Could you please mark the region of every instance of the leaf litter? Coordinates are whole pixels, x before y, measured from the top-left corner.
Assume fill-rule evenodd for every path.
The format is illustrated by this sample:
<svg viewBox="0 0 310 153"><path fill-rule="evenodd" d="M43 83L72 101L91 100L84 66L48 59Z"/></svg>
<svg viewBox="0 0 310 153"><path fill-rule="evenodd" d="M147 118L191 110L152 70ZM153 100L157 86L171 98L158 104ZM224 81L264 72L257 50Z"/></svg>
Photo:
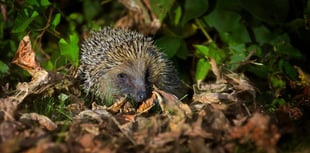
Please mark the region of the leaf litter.
<svg viewBox="0 0 310 153"><path fill-rule="evenodd" d="M216 82L199 82L193 86L194 92L191 103L184 103L171 94L154 87L152 96L136 108L132 106L126 97L121 97L111 106L100 105L96 101L91 104L91 108L87 107L81 97L80 91L74 87L75 83L69 80L75 80L75 75L66 76L45 71L36 61L28 34L22 40L15 56L13 62L29 72L32 77L31 82L18 83L14 94L0 99L0 152L121 152L233 152L240 146L250 143L256 146L251 152L262 150L269 153L277 153L277 144L283 132L273 119L271 115L258 111L255 99L257 90L243 74L233 73L222 74L214 60L210 59L212 63L212 70L216 75ZM71 93L69 97L74 102L66 106L66 113L70 113L74 116L66 120L57 121L35 112L24 112L19 109L20 104L27 102L26 98L32 95L49 96L57 93L57 91ZM283 114L293 118L301 118L303 114L299 107L306 103L298 103L293 107L285 105L279 107L276 115ZM304 92L309 93L309 83L297 84L292 83L291 87L303 86ZM306 74L299 69L300 77L307 82ZM295 101L309 100L309 97L296 97Z"/></svg>

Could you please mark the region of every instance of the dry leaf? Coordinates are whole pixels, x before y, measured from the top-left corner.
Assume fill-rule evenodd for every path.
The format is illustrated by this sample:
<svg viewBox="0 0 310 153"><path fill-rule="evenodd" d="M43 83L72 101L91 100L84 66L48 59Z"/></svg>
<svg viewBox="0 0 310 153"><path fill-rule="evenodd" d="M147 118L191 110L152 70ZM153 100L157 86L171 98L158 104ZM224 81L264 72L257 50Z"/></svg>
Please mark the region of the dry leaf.
<svg viewBox="0 0 310 153"><path fill-rule="evenodd" d="M141 114L148 111L149 110L155 105L156 94L153 92L152 96L150 98L143 102L142 103L137 110L137 113L140 114Z"/></svg>
<svg viewBox="0 0 310 153"><path fill-rule="evenodd" d="M1 98L0 101L0 119L3 120L13 120L11 121L15 120L14 117L15 112L17 108L18 104L16 101L10 98Z"/></svg>
<svg viewBox="0 0 310 153"><path fill-rule="evenodd" d="M106 109L113 112L117 112L120 111L123 106L127 101L127 98L125 97L121 97L114 103L113 104L113 105L107 108L109 109Z"/></svg>
<svg viewBox="0 0 310 153"><path fill-rule="evenodd" d="M36 121L41 125L45 127L47 129L51 131L55 130L57 127L57 125L47 117L46 116L35 113L24 113L20 118L21 121L25 121L26 122L30 120Z"/></svg>
<svg viewBox="0 0 310 153"><path fill-rule="evenodd" d="M152 8L148 0L119 0L119 2L125 6L128 10L128 13L117 21L114 27L117 28L130 28L135 27L141 32L145 34L155 34L161 26L160 20L156 17L152 10Z"/></svg>
<svg viewBox="0 0 310 153"><path fill-rule="evenodd" d="M27 35L23 37L23 38L20 42L19 46L14 58L13 57L12 63L13 63L19 66L30 73L33 76L35 72L40 71L41 69L40 65L36 62L35 57L35 53L31 45L31 43L29 35Z"/></svg>
<svg viewBox="0 0 310 153"><path fill-rule="evenodd" d="M256 144L256 146L267 151L269 153L275 153L276 151L276 145L280 137L280 134L277 129L276 126L270 123L270 117L259 113L255 113L248 121L244 126L240 127L233 127L231 130L229 138L232 139L239 139L240 143L244 144L251 140Z"/></svg>

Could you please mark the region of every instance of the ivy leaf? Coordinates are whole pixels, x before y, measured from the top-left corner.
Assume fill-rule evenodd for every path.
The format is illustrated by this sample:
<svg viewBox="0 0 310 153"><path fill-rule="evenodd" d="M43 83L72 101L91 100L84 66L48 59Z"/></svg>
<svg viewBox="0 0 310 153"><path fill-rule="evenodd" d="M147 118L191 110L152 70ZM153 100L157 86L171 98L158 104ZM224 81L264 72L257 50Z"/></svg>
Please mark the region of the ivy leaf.
<svg viewBox="0 0 310 153"><path fill-rule="evenodd" d="M278 64L280 69L282 69L287 76L291 78L289 79L296 80L298 79L298 75L296 71L290 63L285 60L283 60L281 59Z"/></svg>
<svg viewBox="0 0 310 153"><path fill-rule="evenodd" d="M181 45L181 39L179 38L167 36L165 36L160 38L154 43L160 48L167 54L168 58L172 58L177 52L179 49Z"/></svg>
<svg viewBox="0 0 310 153"><path fill-rule="evenodd" d="M45 7L50 5L51 3L50 4L49 0L40 0L41 7L42 6L44 6Z"/></svg>
<svg viewBox="0 0 310 153"><path fill-rule="evenodd" d="M185 60L188 56L188 50L187 45L185 41L181 39L180 42L181 43L178 51L176 55L178 58Z"/></svg>
<svg viewBox="0 0 310 153"><path fill-rule="evenodd" d="M95 0L97 1L83 1L83 11L85 15L85 19L88 21L91 21L95 16L99 14L99 12L101 9L100 10L101 5L100 5L99 1Z"/></svg>
<svg viewBox="0 0 310 153"><path fill-rule="evenodd" d="M66 57L72 63L76 66L78 65L78 58L79 52L78 41L78 37L77 33L73 33L69 35L69 41L67 41L64 39L63 38L59 40L60 54Z"/></svg>
<svg viewBox="0 0 310 153"><path fill-rule="evenodd" d="M189 21L190 20L198 17L202 15L207 11L208 5L208 0L185 0L184 9L184 16L181 23L183 25Z"/></svg>
<svg viewBox="0 0 310 153"><path fill-rule="evenodd" d="M39 14L37 11L33 11L30 17L30 18L24 15L28 13L28 10L25 9L24 12L25 14L22 15L22 14L19 15L16 20L16 23L13 28L12 32L15 33L24 32L29 25Z"/></svg>
<svg viewBox="0 0 310 153"><path fill-rule="evenodd" d="M174 16L175 14L174 19L174 23L173 21L174 25L178 25L181 19L182 13L182 11L181 6L177 6L177 7L174 12Z"/></svg>
<svg viewBox="0 0 310 153"><path fill-rule="evenodd" d="M54 28L60 23L61 18L61 14L59 13L57 13L54 18L51 24L51 27Z"/></svg>
<svg viewBox="0 0 310 153"><path fill-rule="evenodd" d="M272 40L277 36L278 36L278 33L271 32L266 26L257 26L259 27L255 27L254 26L253 31L255 35L256 40L259 44L263 45L264 43L268 43Z"/></svg>
<svg viewBox="0 0 310 153"><path fill-rule="evenodd" d="M210 57L214 58L217 63L221 63L221 61L225 58L226 54L220 49L219 49L215 43L212 43L207 46L203 45L194 45L195 48L197 53L201 53L204 57Z"/></svg>
<svg viewBox="0 0 310 153"><path fill-rule="evenodd" d="M242 21L241 18L240 14L236 13L237 12L228 11L223 9L217 8L208 15L204 17L204 21L211 27L213 27L219 32L221 39L225 42L229 44L247 43L251 41L248 33L245 26Z"/></svg>
<svg viewBox="0 0 310 153"><path fill-rule="evenodd" d="M4 62L0 61L0 73L7 73L9 69L9 68Z"/></svg>
<svg viewBox="0 0 310 153"><path fill-rule="evenodd" d="M208 52L210 51L209 47L208 47L204 45L194 45L195 49L196 47L196 52L199 53L203 54L203 56L205 56L209 57L210 53Z"/></svg>
<svg viewBox="0 0 310 153"><path fill-rule="evenodd" d="M275 51L281 55L285 55L291 59L302 59L303 57L299 50L295 48L295 47L290 44L290 39L288 35L289 34L284 34L279 36L270 42L272 43L270 44L274 45Z"/></svg>
<svg viewBox="0 0 310 153"><path fill-rule="evenodd" d="M150 2L152 9L154 13L159 19L161 21L163 21L167 15L169 10L171 10L171 8L173 5L175 0L151 0L148 2Z"/></svg>
<svg viewBox="0 0 310 153"><path fill-rule="evenodd" d="M198 80L203 80L205 79L207 75L210 70L211 66L208 61L204 58L202 58L198 60L196 70L195 78L198 82Z"/></svg>
<svg viewBox="0 0 310 153"><path fill-rule="evenodd" d="M51 3L50 4L49 0L27 0L26 3L31 6L39 6L46 7L50 5Z"/></svg>

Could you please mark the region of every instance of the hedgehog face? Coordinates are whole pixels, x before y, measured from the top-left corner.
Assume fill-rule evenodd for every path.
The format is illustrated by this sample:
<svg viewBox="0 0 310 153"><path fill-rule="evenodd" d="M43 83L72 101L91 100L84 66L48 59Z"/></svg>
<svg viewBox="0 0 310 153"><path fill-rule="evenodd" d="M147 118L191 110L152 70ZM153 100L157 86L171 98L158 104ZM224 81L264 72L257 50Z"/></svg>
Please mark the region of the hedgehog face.
<svg viewBox="0 0 310 153"><path fill-rule="evenodd" d="M146 73L148 72L140 69L134 69L136 68L128 65L124 65L119 67L119 72L115 73L114 80L114 84L116 88L117 88L121 95L125 95L130 97L134 99L136 102L140 102L144 100L150 96L151 92L151 83L146 79L148 74Z"/></svg>

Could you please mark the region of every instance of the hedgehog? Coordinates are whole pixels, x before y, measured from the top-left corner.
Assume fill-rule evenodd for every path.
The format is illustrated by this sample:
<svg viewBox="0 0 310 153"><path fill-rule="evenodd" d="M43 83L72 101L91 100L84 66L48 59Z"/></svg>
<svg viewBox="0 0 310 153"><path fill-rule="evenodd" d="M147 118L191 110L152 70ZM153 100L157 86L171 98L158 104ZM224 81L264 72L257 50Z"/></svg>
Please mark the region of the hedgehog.
<svg viewBox="0 0 310 153"><path fill-rule="evenodd" d="M143 35L137 32L126 29L115 29L108 27L106 27L99 30L91 32L90 37L82 42L81 47L81 53L79 69L79 75L82 82L82 88L87 94L90 93L101 99L123 97L128 97L139 103L145 100L151 96L153 90L153 86L156 86L157 88L172 94L177 95L180 88L180 80L177 74L177 71L174 66L165 53L161 52L154 44L152 38Z"/></svg>

